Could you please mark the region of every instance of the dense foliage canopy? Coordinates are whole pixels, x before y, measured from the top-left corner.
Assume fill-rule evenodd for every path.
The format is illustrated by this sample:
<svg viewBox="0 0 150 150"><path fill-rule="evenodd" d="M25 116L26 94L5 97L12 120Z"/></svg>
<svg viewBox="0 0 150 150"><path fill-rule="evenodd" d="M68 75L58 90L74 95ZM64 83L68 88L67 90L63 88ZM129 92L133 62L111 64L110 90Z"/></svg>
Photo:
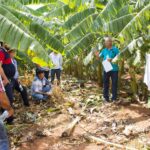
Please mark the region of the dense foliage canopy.
<svg viewBox="0 0 150 150"><path fill-rule="evenodd" d="M58 51L65 55L67 59L71 59L75 56L80 56L80 54L84 54L84 59L86 56L86 64L91 61L91 57L89 57L89 53L96 48L100 49L102 44L102 40L105 35L112 35L116 39L116 43L122 49L121 55L128 57L132 56L130 60L136 64L141 61L142 56L149 50L150 36L149 38L150 22L150 0L0 0L0 21L1 19L0 26L1 27L0 34L0 41L4 41L8 43L11 47L23 52L29 55L33 58L34 56L34 61L37 61L46 66L45 62L48 62L48 54L49 50L53 50Z"/></svg>

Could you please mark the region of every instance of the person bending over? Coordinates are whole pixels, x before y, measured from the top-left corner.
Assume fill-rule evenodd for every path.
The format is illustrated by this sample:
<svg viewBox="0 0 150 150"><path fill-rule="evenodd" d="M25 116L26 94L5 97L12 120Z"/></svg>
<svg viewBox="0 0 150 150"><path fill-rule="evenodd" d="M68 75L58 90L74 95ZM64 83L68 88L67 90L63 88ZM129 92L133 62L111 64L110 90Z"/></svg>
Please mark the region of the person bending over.
<svg viewBox="0 0 150 150"><path fill-rule="evenodd" d="M44 71L41 69L40 69L36 71L37 75L34 80L33 80L31 89L32 93L32 98L35 100L40 101L47 100L47 99L51 94L51 89L50 82L46 79L44 75Z"/></svg>
<svg viewBox="0 0 150 150"><path fill-rule="evenodd" d="M16 70L15 74L12 80L11 79L11 83L13 87L13 89L14 89L20 93L23 100L24 106L29 107L29 103L28 96L27 92L26 87L22 86L20 82L19 81L19 75L17 62L14 57L15 57L16 53L16 51L14 50L10 50L9 53L11 58Z"/></svg>

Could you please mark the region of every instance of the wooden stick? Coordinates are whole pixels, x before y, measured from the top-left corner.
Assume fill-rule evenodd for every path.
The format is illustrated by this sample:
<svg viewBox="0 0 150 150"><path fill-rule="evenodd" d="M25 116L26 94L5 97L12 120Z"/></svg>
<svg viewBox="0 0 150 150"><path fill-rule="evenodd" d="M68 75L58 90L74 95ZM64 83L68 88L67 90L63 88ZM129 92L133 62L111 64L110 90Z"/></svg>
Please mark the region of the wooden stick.
<svg viewBox="0 0 150 150"><path fill-rule="evenodd" d="M72 133L76 124L81 120L81 117L77 116L68 126L62 133L61 137L69 137Z"/></svg>
<svg viewBox="0 0 150 150"><path fill-rule="evenodd" d="M137 150L137 149L129 147L128 147L118 144L107 141L104 140L100 138L93 136L89 134L85 134L87 135L84 135L84 138L90 141L94 141L100 143L101 143L112 146L116 147L127 150Z"/></svg>

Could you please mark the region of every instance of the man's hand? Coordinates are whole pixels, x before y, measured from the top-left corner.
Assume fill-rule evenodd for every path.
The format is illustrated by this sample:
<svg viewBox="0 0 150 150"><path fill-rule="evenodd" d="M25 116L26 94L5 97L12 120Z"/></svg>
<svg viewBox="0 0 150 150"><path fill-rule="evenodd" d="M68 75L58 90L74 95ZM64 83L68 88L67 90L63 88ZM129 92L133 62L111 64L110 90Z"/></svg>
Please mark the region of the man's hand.
<svg viewBox="0 0 150 150"><path fill-rule="evenodd" d="M46 95L48 96L52 96L52 92L47 92Z"/></svg>
<svg viewBox="0 0 150 150"><path fill-rule="evenodd" d="M113 63L117 63L118 61L118 54L112 61Z"/></svg>
<svg viewBox="0 0 150 150"><path fill-rule="evenodd" d="M9 82L9 81L6 76L1 65L2 65L0 62L0 74L3 80L3 82L4 86L8 84Z"/></svg>
<svg viewBox="0 0 150 150"><path fill-rule="evenodd" d="M48 92L45 93L43 93L43 95L50 96L52 95Z"/></svg>
<svg viewBox="0 0 150 150"><path fill-rule="evenodd" d="M2 80L4 81L3 82L4 86L6 86L9 82L10 81L6 78Z"/></svg>
<svg viewBox="0 0 150 150"><path fill-rule="evenodd" d="M110 62L112 62L112 59L108 58L107 60Z"/></svg>
<svg viewBox="0 0 150 150"><path fill-rule="evenodd" d="M44 92L36 91L35 92L35 93L40 94L46 94Z"/></svg>
<svg viewBox="0 0 150 150"><path fill-rule="evenodd" d="M14 114L14 111L11 106L7 97L6 93L4 92L0 92L0 107L1 107L6 110L8 111L10 117L11 116Z"/></svg>
<svg viewBox="0 0 150 150"><path fill-rule="evenodd" d="M99 51L95 51L94 54L96 57L99 57Z"/></svg>
<svg viewBox="0 0 150 150"><path fill-rule="evenodd" d="M16 80L20 85L21 83L19 79L18 77Z"/></svg>
<svg viewBox="0 0 150 150"><path fill-rule="evenodd" d="M95 55L97 60L101 59L100 58L99 55L99 51L95 51L94 54Z"/></svg>

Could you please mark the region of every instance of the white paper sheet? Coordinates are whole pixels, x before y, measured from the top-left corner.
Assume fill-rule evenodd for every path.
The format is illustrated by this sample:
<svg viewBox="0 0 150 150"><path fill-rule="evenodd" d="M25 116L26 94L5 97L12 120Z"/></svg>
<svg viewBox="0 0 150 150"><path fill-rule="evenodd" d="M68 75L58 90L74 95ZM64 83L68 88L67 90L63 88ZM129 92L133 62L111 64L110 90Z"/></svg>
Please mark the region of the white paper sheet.
<svg viewBox="0 0 150 150"><path fill-rule="evenodd" d="M105 72L108 72L112 70L113 68L111 64L108 60L105 60L102 62Z"/></svg>
<svg viewBox="0 0 150 150"><path fill-rule="evenodd" d="M145 69L144 82L148 87L149 92L150 90L150 66L149 68L150 64L150 54L146 54L146 62Z"/></svg>

